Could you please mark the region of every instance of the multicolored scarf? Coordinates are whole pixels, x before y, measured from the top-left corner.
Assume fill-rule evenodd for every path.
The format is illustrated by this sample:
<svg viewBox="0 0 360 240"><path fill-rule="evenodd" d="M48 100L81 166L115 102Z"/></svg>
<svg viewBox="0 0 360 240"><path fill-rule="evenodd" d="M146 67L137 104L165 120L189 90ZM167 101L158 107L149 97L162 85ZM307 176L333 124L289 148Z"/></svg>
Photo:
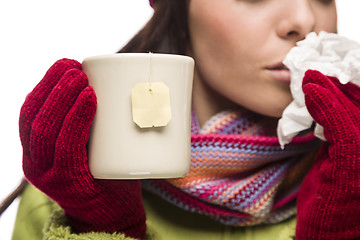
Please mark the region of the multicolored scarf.
<svg viewBox="0 0 360 240"><path fill-rule="evenodd" d="M195 115L192 116L191 159L191 167L188 175L183 178L164 180L147 180L143 181L144 188L159 195L170 202L186 210L207 215L227 225L240 226L249 226L264 223L275 223L288 218L296 213L296 206L295 201L300 181L290 186L279 195L279 189L290 172L292 178L298 178L302 169L298 164L305 154L318 147L317 141L311 133L294 139L292 143L286 146L283 151L280 147L275 132L277 121L272 118L267 118L254 113L226 111L213 116L201 129Z"/></svg>

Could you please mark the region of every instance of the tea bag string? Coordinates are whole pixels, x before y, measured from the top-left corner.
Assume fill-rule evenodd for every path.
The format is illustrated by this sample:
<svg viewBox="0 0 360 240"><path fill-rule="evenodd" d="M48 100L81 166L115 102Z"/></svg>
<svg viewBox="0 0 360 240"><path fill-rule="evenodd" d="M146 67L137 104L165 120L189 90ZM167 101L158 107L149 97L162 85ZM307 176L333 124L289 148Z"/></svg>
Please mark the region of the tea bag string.
<svg viewBox="0 0 360 240"><path fill-rule="evenodd" d="M150 66L149 73L149 89L148 89L151 94L153 90L152 89L152 83L153 67L152 52L149 52L150 59L149 62L150 60L149 68Z"/></svg>

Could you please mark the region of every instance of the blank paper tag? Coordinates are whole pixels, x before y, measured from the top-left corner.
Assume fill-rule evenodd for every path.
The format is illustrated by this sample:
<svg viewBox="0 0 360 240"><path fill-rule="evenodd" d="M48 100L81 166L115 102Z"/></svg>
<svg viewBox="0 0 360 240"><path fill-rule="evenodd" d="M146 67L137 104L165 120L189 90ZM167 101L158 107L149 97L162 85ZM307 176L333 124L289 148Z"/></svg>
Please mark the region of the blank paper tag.
<svg viewBox="0 0 360 240"><path fill-rule="evenodd" d="M140 128L161 127L166 126L171 119L171 113L170 96L169 89L164 83L160 82L155 82L151 83L147 82L148 83L139 83L135 85L131 92L132 110L133 120Z"/></svg>

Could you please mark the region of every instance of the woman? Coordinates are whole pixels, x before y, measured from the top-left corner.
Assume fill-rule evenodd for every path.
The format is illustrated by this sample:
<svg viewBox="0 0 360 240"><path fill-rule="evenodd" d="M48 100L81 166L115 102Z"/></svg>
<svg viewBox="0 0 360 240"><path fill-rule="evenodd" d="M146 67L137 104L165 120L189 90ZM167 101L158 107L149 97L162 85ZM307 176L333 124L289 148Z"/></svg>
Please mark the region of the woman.
<svg viewBox="0 0 360 240"><path fill-rule="evenodd" d="M274 134L277 120L292 99L289 88L290 74L281 62L297 41L304 39L307 33L314 31L336 32L336 8L334 0L207 0L173 1L158 0L153 3L154 15L147 25L119 52L154 52L184 54L194 57L196 64L193 92L192 163L205 162L210 167L198 170L194 167L186 178L169 180L127 181L93 180L87 167L86 144L92 119L96 108L96 97L77 61L61 59L51 67L42 80L27 97L20 114L20 133L24 151L23 165L26 179L62 207L51 214L57 205L31 187L24 192L13 239L21 238L22 233L28 239L41 237L43 226L45 238L98 239L125 239L129 237L155 239L224 239L287 239L295 236L299 239L332 239L355 238L360 236L358 203L359 197L359 178L354 174L359 168L359 141L359 127L353 123L360 119L358 88L352 85L339 85L336 79L326 77L317 72L308 72L303 84L310 114L325 128L325 134L330 144L323 144L316 161L314 155L319 146L313 136L305 133L294 140L287 150L281 151ZM209 146L214 147L215 159L223 160L214 164L213 158L200 156ZM315 160L314 165L299 190L299 186ZM224 158L222 151L234 154ZM244 149L253 151L249 154L241 154ZM329 102L339 103L335 110ZM297 220L295 214L298 195ZM141 184L147 191L141 192ZM347 134L339 134L345 130Z"/></svg>

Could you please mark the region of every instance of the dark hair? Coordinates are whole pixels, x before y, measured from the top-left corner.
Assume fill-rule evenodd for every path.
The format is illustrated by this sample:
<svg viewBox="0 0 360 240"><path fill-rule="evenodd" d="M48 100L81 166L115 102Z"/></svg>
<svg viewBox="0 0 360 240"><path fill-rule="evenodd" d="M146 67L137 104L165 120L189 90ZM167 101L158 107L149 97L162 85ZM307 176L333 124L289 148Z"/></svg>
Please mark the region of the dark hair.
<svg viewBox="0 0 360 240"><path fill-rule="evenodd" d="M22 178L22 179L20 183L15 190L0 203L0 217L4 211L5 213L5 211L11 204L23 191L27 185L29 183L24 179L26 178Z"/></svg>
<svg viewBox="0 0 360 240"><path fill-rule="evenodd" d="M165 53L186 55L186 52L189 45L188 16L188 0L156 0L153 5L154 13L152 17L144 27L117 53L145 52Z"/></svg>

